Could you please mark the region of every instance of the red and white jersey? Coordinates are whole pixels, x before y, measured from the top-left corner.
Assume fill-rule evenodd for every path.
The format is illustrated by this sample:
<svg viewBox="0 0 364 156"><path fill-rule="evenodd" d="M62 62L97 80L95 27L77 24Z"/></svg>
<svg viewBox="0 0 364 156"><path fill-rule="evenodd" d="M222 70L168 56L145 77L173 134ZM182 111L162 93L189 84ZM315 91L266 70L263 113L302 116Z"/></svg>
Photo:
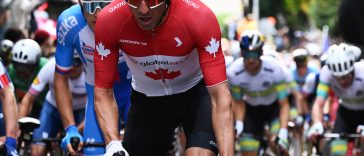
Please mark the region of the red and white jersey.
<svg viewBox="0 0 364 156"><path fill-rule="evenodd" d="M10 85L13 91L14 87L10 79L9 75L8 75L5 67L2 63L0 60L0 89L6 88L6 87Z"/></svg>
<svg viewBox="0 0 364 156"><path fill-rule="evenodd" d="M139 27L124 0L116 0L102 10L98 17L95 29L96 42L96 48L97 53L94 53L95 67L95 86L101 88L111 88L117 73L117 67L119 52L123 54L133 76L132 85L135 90L143 93L149 96L160 96L176 94L183 92L191 88L195 85L203 78L207 86L213 86L226 81L226 72L224 58L220 45L221 33L216 17L208 7L198 0L173 0L169 7L166 20L152 31L143 30Z"/></svg>

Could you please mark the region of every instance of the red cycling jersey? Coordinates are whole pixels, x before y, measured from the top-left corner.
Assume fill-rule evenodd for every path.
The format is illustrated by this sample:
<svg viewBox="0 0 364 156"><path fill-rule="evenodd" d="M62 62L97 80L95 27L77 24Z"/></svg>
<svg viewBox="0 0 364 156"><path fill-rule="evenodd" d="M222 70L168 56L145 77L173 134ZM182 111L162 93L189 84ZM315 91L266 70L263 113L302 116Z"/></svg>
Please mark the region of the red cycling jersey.
<svg viewBox="0 0 364 156"><path fill-rule="evenodd" d="M102 10L98 17L95 29L96 54L94 52L95 69L95 86L101 88L111 88L116 76L119 53L123 55L132 73L133 77L132 85L135 90L143 93L149 96L161 96L174 94L183 92L191 88L195 85L203 78L207 86L211 86L227 81L224 58L220 44L221 32L215 16L208 7L198 0L172 0L165 21L151 31L141 29L135 20L128 6L124 0L116 0Z"/></svg>

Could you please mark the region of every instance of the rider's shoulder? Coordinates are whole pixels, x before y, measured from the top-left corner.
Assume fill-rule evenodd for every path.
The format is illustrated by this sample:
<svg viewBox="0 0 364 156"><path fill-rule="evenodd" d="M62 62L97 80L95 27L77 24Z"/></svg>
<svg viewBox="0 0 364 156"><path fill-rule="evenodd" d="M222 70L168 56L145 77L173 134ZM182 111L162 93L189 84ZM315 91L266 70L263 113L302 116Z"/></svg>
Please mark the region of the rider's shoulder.
<svg viewBox="0 0 364 156"><path fill-rule="evenodd" d="M84 17L82 13L81 6L78 4L76 4L68 8L61 12L61 13L58 18L58 23L59 25L61 21L62 22L67 19L72 20L70 19L77 20L81 20L81 18L84 19Z"/></svg>

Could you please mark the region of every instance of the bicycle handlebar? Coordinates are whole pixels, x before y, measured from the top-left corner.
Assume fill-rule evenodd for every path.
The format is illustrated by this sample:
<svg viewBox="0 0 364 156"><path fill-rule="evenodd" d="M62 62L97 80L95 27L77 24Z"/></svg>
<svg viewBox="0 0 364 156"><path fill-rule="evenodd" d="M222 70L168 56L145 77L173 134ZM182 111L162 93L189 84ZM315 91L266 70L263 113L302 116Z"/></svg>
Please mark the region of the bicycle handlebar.
<svg viewBox="0 0 364 156"><path fill-rule="evenodd" d="M5 155L3 156L7 155L7 147L6 149L5 144L1 145L0 146L0 155Z"/></svg>
<svg viewBox="0 0 364 156"><path fill-rule="evenodd" d="M125 156L125 152L123 151L119 151L115 153L114 152L113 156Z"/></svg>
<svg viewBox="0 0 364 156"><path fill-rule="evenodd" d="M73 150L77 151L77 147L78 147L80 143L80 139L77 137L72 137L70 141L71 145L73 149ZM105 147L105 144L103 143L96 143L98 142L90 143L86 142L84 145L84 147ZM125 156L125 152L123 151L119 151L115 153L114 152L113 156Z"/></svg>
<svg viewBox="0 0 364 156"><path fill-rule="evenodd" d="M80 139L77 137L72 137L70 140L71 145L73 150L75 151L79 151L77 150L80 143Z"/></svg>
<svg viewBox="0 0 364 156"><path fill-rule="evenodd" d="M361 134L354 134L356 133L352 134L336 133L326 133L321 137L328 138L358 138L362 137Z"/></svg>

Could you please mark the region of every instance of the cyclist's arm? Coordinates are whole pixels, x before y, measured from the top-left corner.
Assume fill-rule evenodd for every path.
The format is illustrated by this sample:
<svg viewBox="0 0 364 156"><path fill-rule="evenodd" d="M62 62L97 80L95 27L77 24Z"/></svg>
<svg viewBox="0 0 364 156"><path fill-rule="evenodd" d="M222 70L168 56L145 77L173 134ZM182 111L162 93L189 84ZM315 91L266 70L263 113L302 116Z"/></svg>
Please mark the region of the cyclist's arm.
<svg viewBox="0 0 364 156"><path fill-rule="evenodd" d="M17 138L18 128L17 120L18 114L17 109L17 105L15 100L15 96L10 86L11 85L9 85L4 88L0 89L0 96L2 101L3 115L4 113L6 132L6 136L14 138Z"/></svg>
<svg viewBox="0 0 364 156"><path fill-rule="evenodd" d="M295 99L295 101L298 113L302 115L303 114L309 113L308 112L307 102L306 102L303 94L296 90L292 90L292 93Z"/></svg>
<svg viewBox="0 0 364 156"><path fill-rule="evenodd" d="M72 98L71 93L68 82L68 77L69 76L60 74L57 72L55 72L54 79L54 85L56 101L57 107L61 117L63 125L65 128L71 125L75 125L74 117L73 113Z"/></svg>
<svg viewBox="0 0 364 156"><path fill-rule="evenodd" d="M322 122L323 114L323 109L326 99L320 96L317 96L313 105L312 111L312 115L313 123L320 122Z"/></svg>
<svg viewBox="0 0 364 156"><path fill-rule="evenodd" d="M225 82L214 86L208 87L208 90L211 97L212 107L212 118L213 126L216 138L218 143L219 151L222 156L233 155L233 143L234 139L233 124L233 117L231 101L231 96L228 88L228 84L229 83Z"/></svg>
<svg viewBox="0 0 364 156"><path fill-rule="evenodd" d="M21 118L26 116L31 112L34 102L36 98L36 97L32 95L28 92L27 92L24 97L23 97L21 102L18 106L19 109L18 110L19 113L18 118Z"/></svg>
<svg viewBox="0 0 364 156"><path fill-rule="evenodd" d="M77 126L78 131L82 134L82 133L84 130L85 124L85 120L81 120L83 121L79 124Z"/></svg>
<svg viewBox="0 0 364 156"><path fill-rule="evenodd" d="M104 135L106 145L111 141L115 140L119 140L118 129L118 110L117 105L114 98L114 93L112 88L107 89L95 87L94 91L95 101L95 109L98 121Z"/></svg>
<svg viewBox="0 0 364 156"><path fill-rule="evenodd" d="M287 128L289 117L289 115L290 107L287 99L284 99L279 101L280 107L279 117L280 123L280 127L283 128Z"/></svg>
<svg viewBox="0 0 364 156"><path fill-rule="evenodd" d="M246 110L246 105L243 101L239 100L237 100L233 99L232 102L233 109L235 120L239 120L244 121Z"/></svg>

